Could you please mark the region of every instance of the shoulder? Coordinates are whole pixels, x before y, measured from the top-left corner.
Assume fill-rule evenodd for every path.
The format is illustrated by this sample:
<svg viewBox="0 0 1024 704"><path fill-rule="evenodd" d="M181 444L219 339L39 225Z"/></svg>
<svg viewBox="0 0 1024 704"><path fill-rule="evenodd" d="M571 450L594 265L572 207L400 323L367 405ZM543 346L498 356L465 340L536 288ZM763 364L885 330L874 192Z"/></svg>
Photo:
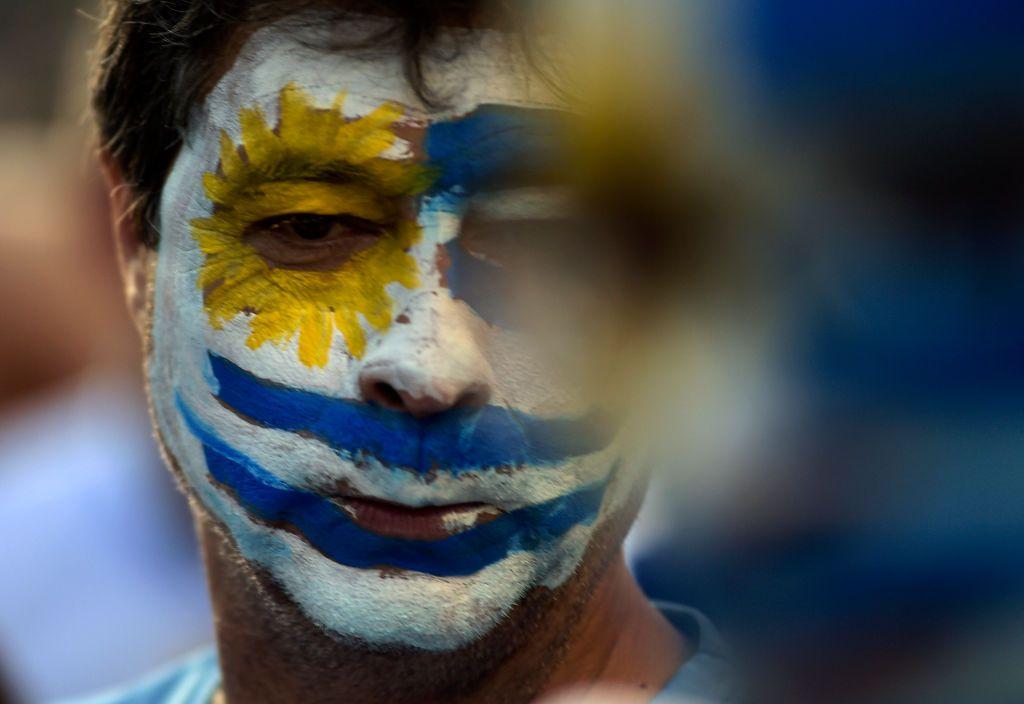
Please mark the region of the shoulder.
<svg viewBox="0 0 1024 704"><path fill-rule="evenodd" d="M209 649L195 654L156 673L136 684L86 699L66 704L208 704L220 685L220 672L215 650Z"/></svg>
<svg viewBox="0 0 1024 704"><path fill-rule="evenodd" d="M675 628L683 634L693 646L695 652L682 666L658 696L654 699L655 704L668 704L672 702L700 704L727 704L735 700L735 689L737 684L727 649L717 630L708 618L694 608L663 602L654 602L656 606Z"/></svg>

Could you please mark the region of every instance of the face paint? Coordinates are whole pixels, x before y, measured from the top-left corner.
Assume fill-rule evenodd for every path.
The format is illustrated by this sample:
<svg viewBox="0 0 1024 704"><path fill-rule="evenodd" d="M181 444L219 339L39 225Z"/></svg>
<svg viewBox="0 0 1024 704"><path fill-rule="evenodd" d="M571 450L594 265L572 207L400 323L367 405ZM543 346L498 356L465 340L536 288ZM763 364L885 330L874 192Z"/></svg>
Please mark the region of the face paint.
<svg viewBox="0 0 1024 704"><path fill-rule="evenodd" d="M386 103L362 118L345 121L341 93L331 110L319 110L302 90L291 83L280 91L280 119L274 131L258 106L239 111L242 140L238 147L222 132L219 172L204 175L204 189L214 208L212 216L192 220L193 235L206 257L198 283L206 291L205 306L215 330L244 311L251 311L248 347L257 348L266 342L280 343L297 335L299 359L308 366L324 366L335 328L344 336L350 354L361 358L366 346L360 315L377 331L390 325L392 300L384 288L392 282L411 288L418 284L415 262L406 251L420 235L415 222L396 222L394 236L380 238L373 246L359 251L335 270L321 271L275 267L244 237L254 224L294 212L325 216L341 215L383 225L389 219L387 200L413 193L424 180L424 169L380 157L397 139L389 128L402 114L397 107Z"/></svg>
<svg viewBox="0 0 1024 704"><path fill-rule="evenodd" d="M445 539L427 541L390 538L363 530L347 516L344 510L331 501L314 493L289 486L223 441L179 399L179 409L190 429L204 445L204 453L211 476L230 493L249 514L262 521L276 524L285 523L295 528L322 554L340 564L361 568L394 568L443 577L471 575L517 551L529 550L544 542L559 539L573 526L590 524L596 516L605 491L602 482L548 501L507 512L480 526L471 525Z"/></svg>
<svg viewBox="0 0 1024 704"><path fill-rule="evenodd" d="M471 202L496 187L514 182L528 173L534 179L553 176L560 169L567 158L565 151L564 117L555 111L536 110L487 105L457 119L433 123L427 131L425 146L430 162L441 176L433 183L425 206L428 211L464 213ZM503 268L467 250L464 237L450 239L445 245L448 261L447 284L454 297L465 302L486 321L506 327L516 327L517 312L510 305L516 298L511 281Z"/></svg>
<svg viewBox="0 0 1024 704"><path fill-rule="evenodd" d="M610 443L609 421L596 411L582 418L538 418L511 408L488 405L481 407L457 407L426 418L415 418L407 413L370 405L358 400L332 398L295 389L283 388L257 378L221 357L212 356L210 362L220 390L215 396L224 407L265 427L299 433L329 446L344 459L357 463L372 459L390 467L403 468L419 474L443 471L458 475L466 472L533 466L551 466L601 450Z"/></svg>
<svg viewBox="0 0 1024 704"><path fill-rule="evenodd" d="M470 50L441 65L435 85L455 98L444 114L426 110L402 79L400 56L367 58L330 51L315 29L278 25L256 32L193 118L193 128L164 186L148 379L160 437L207 513L224 525L243 558L263 568L316 624L333 633L374 644L401 644L430 649L456 649L488 632L531 588L560 586L577 568L597 527L620 508L631 488L617 425L537 355L526 334L497 325L486 300L514 295L500 288L485 295L465 283L480 259L453 256L464 218L476 208L501 215L501 190L522 164L552 159L551 98L541 84L509 61L512 42L498 33L482 32ZM454 506L429 539L409 539L368 529L351 495L413 507ZM369 380L383 380L396 393L418 398L446 389L487 388L486 401L419 415L371 404L364 394ZM441 267L438 252L452 255Z"/></svg>

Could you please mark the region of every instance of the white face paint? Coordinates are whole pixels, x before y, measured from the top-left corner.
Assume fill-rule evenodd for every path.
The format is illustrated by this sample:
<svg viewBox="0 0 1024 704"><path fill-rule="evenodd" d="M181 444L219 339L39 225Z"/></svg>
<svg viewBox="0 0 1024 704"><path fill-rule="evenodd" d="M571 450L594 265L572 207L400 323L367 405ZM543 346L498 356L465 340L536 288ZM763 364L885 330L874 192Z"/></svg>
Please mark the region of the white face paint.
<svg viewBox="0 0 1024 704"><path fill-rule="evenodd" d="M400 56L328 51L314 30L278 25L256 32L195 115L191 132L166 182L162 198L149 382L160 436L206 510L226 527L244 558L265 568L309 618L330 632L376 644L402 644L428 649L457 649L488 632L532 587L558 587L576 570L597 527L622 505L631 481L611 478L622 453L610 430L583 423L593 407L535 352L527 335L487 321L457 261L444 265L475 194L466 174L514 147L489 134L501 134L484 106L498 106L496 120L525 120L556 103L511 53L512 39L482 30L457 59L427 66L431 85L449 101L445 112L428 112L403 79ZM373 504L360 496L412 507L453 506L436 512L439 534L415 537L383 529ZM480 195L482 213L510 221L547 218L553 197L522 191L507 198ZM342 243L316 249L324 221L330 226L324 240L372 242L346 259ZM417 162L434 168L415 189L407 184ZM465 394L486 405L444 412ZM357 167L355 193L338 162ZM320 220L289 221L296 213L315 213ZM388 205L400 201L417 205L412 211Z"/></svg>

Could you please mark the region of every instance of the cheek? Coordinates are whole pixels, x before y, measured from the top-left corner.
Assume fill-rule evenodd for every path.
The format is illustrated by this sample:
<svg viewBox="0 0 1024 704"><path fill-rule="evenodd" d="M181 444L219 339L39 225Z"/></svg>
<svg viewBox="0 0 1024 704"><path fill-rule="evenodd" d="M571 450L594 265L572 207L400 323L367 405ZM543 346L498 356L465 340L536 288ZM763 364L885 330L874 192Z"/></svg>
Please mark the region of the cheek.
<svg viewBox="0 0 1024 704"><path fill-rule="evenodd" d="M615 355L611 334L601 337L588 335L573 325L562 325L543 333L495 328L491 330L487 352L501 399L513 406L543 416L578 415L595 408L614 407L614 393L624 377L622 357Z"/></svg>
<svg viewBox="0 0 1024 704"><path fill-rule="evenodd" d="M491 331L489 351L499 380L508 379L516 388L508 390L512 397L524 400L525 392L573 394L596 400L604 397L606 388L617 383L624 360L620 354L626 330L620 296L575 278L565 272L511 272L470 255L454 240L444 246L446 269L445 278L452 297L467 306Z"/></svg>

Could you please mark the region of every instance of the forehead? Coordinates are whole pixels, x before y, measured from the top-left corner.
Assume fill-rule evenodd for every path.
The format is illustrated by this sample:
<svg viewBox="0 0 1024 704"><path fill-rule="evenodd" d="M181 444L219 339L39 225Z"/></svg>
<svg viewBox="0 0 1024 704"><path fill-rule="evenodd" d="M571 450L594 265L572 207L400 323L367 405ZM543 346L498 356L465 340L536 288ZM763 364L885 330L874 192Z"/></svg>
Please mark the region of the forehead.
<svg viewBox="0 0 1024 704"><path fill-rule="evenodd" d="M339 17L318 15L305 15L266 26L247 39L230 70L221 79L208 98L205 123L231 131L240 108L258 104L270 117L275 117L277 97L283 85L296 84L323 106L330 106L340 92L345 92L344 113L351 117L364 116L385 102L397 103L403 110L405 120L420 123L446 120L472 112L477 107L490 104L537 108L565 108L525 58L518 37L490 29L444 29L423 56L423 73L430 92L439 97L442 106L426 106L404 76L405 57L400 49L371 40L388 27L384 21L363 16Z"/></svg>

